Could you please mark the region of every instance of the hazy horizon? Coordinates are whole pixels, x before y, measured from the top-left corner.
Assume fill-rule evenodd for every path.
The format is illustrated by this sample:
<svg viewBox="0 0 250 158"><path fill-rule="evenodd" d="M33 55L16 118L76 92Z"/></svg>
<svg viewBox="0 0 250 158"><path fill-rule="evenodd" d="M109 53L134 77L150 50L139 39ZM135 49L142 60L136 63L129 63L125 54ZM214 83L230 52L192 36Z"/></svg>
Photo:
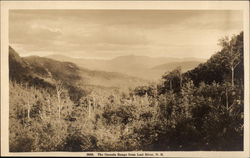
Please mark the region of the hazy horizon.
<svg viewBox="0 0 250 158"><path fill-rule="evenodd" d="M75 58L94 59L112 59L121 56L133 55L138 56L178 58L198 58L207 59L221 49L217 44L219 39L225 36L229 36L240 33L243 29L242 12L235 10L154 10L11 10L9 16L9 35L10 45L22 56L26 56L35 55L39 56L62 55Z"/></svg>
<svg viewBox="0 0 250 158"><path fill-rule="evenodd" d="M69 55L65 54L67 55L61 54L51 54L43 56L38 54L26 54L28 55L23 54L19 54L21 58L22 57L26 57L35 56L49 58L54 56L57 57L61 56L62 57L67 57L75 59L88 59L93 60L91 59L96 60L110 60L115 59L121 57L135 56L136 57L142 57L157 58L166 58L181 59L197 59L206 60L206 58L190 57L170 57L164 56L166 57L160 56L156 57L152 57L144 55L135 55L131 54L118 56L111 58L96 58L92 57L94 58L88 57L73 57Z"/></svg>

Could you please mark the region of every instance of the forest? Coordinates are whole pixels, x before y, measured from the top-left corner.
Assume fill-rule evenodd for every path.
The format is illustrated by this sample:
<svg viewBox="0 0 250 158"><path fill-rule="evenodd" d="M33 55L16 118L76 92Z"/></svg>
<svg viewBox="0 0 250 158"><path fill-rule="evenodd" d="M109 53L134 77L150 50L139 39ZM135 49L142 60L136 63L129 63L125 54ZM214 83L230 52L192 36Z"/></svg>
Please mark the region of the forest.
<svg viewBox="0 0 250 158"><path fill-rule="evenodd" d="M243 32L231 37L221 38L218 42L222 49L213 55L205 62L200 64L193 69L185 72L179 67L163 74L159 83L151 82L139 85L141 80L137 80L138 85L127 88L94 86L86 85L82 79L82 69L73 63L63 62L37 57L20 57L10 45L9 50L9 93L10 97L9 104L9 152L17 152L82 151L239 151L243 151L244 115L244 85Z"/></svg>

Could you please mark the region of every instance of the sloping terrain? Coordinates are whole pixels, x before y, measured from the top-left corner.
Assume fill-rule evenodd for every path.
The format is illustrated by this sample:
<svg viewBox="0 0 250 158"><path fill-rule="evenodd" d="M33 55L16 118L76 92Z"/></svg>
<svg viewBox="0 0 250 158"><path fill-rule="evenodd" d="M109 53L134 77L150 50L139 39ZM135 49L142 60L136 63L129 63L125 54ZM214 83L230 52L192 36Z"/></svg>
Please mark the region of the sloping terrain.
<svg viewBox="0 0 250 158"><path fill-rule="evenodd" d="M138 56L132 55L116 57L116 58L108 60L94 59L73 58L61 55L52 55L47 57L49 58L61 61L66 61L74 63L81 67L83 67L92 70L104 71L113 72L117 72L149 80L157 80L161 78L161 75L167 71L171 71L172 70L180 65L183 69L183 71L189 70L195 67L200 63L204 62L205 60L204 59L192 58L166 58L160 57L156 58L144 56Z"/></svg>
<svg viewBox="0 0 250 158"><path fill-rule="evenodd" d="M10 78L15 80L19 82L23 82L28 80L32 81L33 80L39 80L44 83L49 83L53 84L53 80L60 80L69 85L73 84L88 85L100 86L107 87L128 87L132 86L132 87L148 82L138 78L133 77L119 73L114 72L96 71L90 70L80 67L75 64L70 62L66 62L58 61L52 59L36 56L32 56L21 58L15 50L10 47L9 53L10 73Z"/></svg>

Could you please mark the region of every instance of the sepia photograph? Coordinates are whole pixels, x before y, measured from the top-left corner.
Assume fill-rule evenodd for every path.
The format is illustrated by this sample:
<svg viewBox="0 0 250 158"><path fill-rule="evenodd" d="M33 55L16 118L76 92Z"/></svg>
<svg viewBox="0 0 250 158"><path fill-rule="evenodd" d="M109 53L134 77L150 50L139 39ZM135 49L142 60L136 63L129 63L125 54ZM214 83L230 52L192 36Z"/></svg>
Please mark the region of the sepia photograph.
<svg viewBox="0 0 250 158"><path fill-rule="evenodd" d="M14 8L9 9L7 18L8 40L1 52L1 66L6 62L5 69L1 67L1 87L6 86L8 91L1 90L1 98L6 95L8 99L5 105L1 99L1 110L6 109L5 117L6 126L7 152L16 154L20 153L89 152L87 156L163 156L163 152L187 152L198 151L221 152L244 152L249 144L244 141L249 136L244 134L247 125L245 115L249 110L249 80L249 54L249 49L245 42L249 45L248 33L244 24L250 21L244 21L245 14L243 9L152 9L93 8L89 9L59 8ZM117 152L112 155L108 152Z"/></svg>

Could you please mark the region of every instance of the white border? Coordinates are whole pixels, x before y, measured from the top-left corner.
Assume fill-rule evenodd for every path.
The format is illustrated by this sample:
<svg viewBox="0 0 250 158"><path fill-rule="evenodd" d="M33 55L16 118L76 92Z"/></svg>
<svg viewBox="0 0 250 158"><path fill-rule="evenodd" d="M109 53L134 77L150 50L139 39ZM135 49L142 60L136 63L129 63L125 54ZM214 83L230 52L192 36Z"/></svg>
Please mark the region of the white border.
<svg viewBox="0 0 250 158"><path fill-rule="evenodd" d="M8 83L9 79L8 68L8 47L9 43L8 34L8 13L9 9L139 9L149 9L160 10L164 9L173 10L221 10L243 10L244 18L244 45L245 85L244 126L244 152L202 152L198 151L194 152L158 152L160 153L164 153L163 157L249 157L249 86L249 1L39 1L1 1L1 155L6 156L86 156L86 152L41 152L19 153L9 153L8 150L9 145L8 138L8 125L9 107L8 103L9 97L9 88ZM90 153L94 153L94 157L98 156L97 153L106 153L104 152L87 152ZM129 152L132 153L157 153L155 152ZM121 152L108 152L111 153L123 153Z"/></svg>

